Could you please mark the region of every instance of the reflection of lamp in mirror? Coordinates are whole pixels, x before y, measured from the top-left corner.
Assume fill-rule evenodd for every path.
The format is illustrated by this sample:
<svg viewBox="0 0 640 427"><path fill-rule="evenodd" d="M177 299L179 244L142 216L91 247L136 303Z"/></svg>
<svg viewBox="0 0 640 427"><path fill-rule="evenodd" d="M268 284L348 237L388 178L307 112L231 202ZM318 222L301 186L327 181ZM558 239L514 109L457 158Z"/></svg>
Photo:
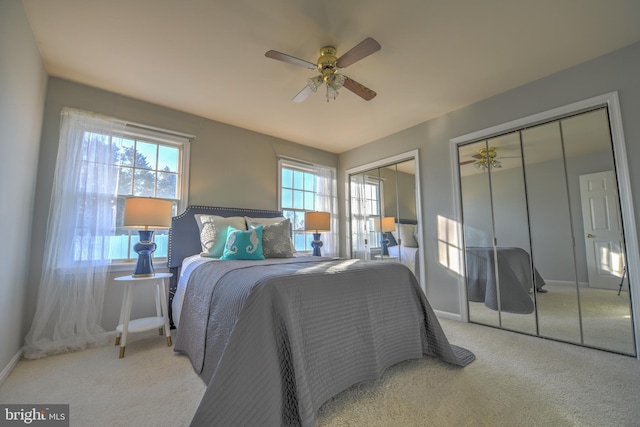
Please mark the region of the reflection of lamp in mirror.
<svg viewBox="0 0 640 427"><path fill-rule="evenodd" d="M382 247L382 255L389 255L388 251L388 247L389 241L387 233L391 232L395 230L395 217L382 217L374 219L374 231L382 233L382 241L381 239Z"/></svg>
<svg viewBox="0 0 640 427"><path fill-rule="evenodd" d="M323 246L322 241L320 241L320 232L326 232L330 231L330 213L326 212L305 212L305 231L312 231L314 239L311 244L313 248L313 256L321 256L320 248Z"/></svg>
<svg viewBox="0 0 640 427"><path fill-rule="evenodd" d="M139 233L139 241L134 247L135 252L139 255L133 275L133 277L145 277L154 276L152 260L153 253L156 249L156 245L153 241L154 229L167 229L171 227L172 209L172 202L169 200L154 198L142 197L133 197L125 199L124 216L124 228L140 228Z"/></svg>

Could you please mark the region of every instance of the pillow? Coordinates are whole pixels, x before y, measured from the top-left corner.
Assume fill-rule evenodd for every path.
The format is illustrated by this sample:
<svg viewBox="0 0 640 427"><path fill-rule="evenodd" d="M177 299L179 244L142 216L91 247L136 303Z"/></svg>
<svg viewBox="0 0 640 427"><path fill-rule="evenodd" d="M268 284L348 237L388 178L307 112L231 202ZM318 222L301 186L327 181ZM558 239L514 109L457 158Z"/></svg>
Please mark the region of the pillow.
<svg viewBox="0 0 640 427"><path fill-rule="evenodd" d="M286 219L285 217L281 216L277 217L263 218L254 218L245 216L244 218L246 221L247 225L251 222L257 223L264 226L269 225L271 225L282 221Z"/></svg>
<svg viewBox="0 0 640 427"><path fill-rule="evenodd" d="M259 224L265 226L275 224L281 222L287 218L282 216L269 218L254 218L244 216L247 224L247 228L250 228L249 224L254 223ZM295 246L291 238L291 229L289 229L288 233L290 240L291 249L292 253L296 252Z"/></svg>
<svg viewBox="0 0 640 427"><path fill-rule="evenodd" d="M401 241L403 246L408 247L418 247L418 243L415 238L416 230L416 224L399 224L399 233Z"/></svg>
<svg viewBox="0 0 640 427"><path fill-rule="evenodd" d="M293 257L293 253L290 235L290 220L286 218L278 222L264 226L258 222L255 222L247 218L247 224L250 230L251 229L263 226L262 244L263 254L265 258L286 258Z"/></svg>
<svg viewBox="0 0 640 427"><path fill-rule="evenodd" d="M259 226L250 230L239 230L229 226L227 230L227 239L221 260L261 260L265 259L262 248L263 227Z"/></svg>
<svg viewBox="0 0 640 427"><path fill-rule="evenodd" d="M224 217L213 215L206 215L198 214L194 216L200 230L200 238L202 249L202 256L213 257L218 258L222 256L227 239L227 230L229 226L242 230L246 229L244 217Z"/></svg>

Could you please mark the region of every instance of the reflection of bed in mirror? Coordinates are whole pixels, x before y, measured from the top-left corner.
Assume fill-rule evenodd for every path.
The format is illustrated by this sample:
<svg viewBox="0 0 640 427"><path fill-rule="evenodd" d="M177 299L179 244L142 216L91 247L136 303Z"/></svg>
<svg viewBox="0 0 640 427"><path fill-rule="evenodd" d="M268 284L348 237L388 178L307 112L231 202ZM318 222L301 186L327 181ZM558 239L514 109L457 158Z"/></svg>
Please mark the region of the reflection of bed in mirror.
<svg viewBox="0 0 640 427"><path fill-rule="evenodd" d="M396 231L388 233L389 244L387 248L389 256L397 258L400 262L408 267L418 278L420 274L420 259L417 234L417 220L411 219L398 219L396 226Z"/></svg>
<svg viewBox="0 0 640 427"><path fill-rule="evenodd" d="M500 283L500 310L508 312L525 314L533 312L534 306L531 294L533 287L531 269L531 260L529 254L524 249L513 247L501 247L495 248L497 255L497 274L495 268L494 248L490 247L466 247L467 281L468 300L475 302L484 302L487 307L498 311L498 300L497 283ZM535 269L535 279L536 289L540 292L545 292L542 288L545 283L539 272Z"/></svg>

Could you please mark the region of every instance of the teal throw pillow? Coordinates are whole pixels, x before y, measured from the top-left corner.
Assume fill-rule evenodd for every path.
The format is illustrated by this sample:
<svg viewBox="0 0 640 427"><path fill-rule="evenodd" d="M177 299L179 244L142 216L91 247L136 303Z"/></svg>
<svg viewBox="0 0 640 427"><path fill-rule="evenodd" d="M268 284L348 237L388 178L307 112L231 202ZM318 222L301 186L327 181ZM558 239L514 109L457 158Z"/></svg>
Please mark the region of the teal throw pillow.
<svg viewBox="0 0 640 427"><path fill-rule="evenodd" d="M227 232L227 240L221 260L261 260L265 259L262 247L263 227L261 226L248 230L239 230L229 226Z"/></svg>

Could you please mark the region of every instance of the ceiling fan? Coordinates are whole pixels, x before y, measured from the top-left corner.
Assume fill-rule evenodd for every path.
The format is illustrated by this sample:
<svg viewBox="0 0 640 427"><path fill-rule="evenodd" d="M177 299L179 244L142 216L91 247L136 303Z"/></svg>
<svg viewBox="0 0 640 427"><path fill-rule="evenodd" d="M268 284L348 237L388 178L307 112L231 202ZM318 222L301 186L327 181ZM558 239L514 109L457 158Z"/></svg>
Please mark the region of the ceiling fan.
<svg viewBox="0 0 640 427"><path fill-rule="evenodd" d="M500 168L502 167L501 161L497 160L499 158L495 147L489 147L487 148L482 148L478 150L478 153L471 156L475 160L468 160L460 163L461 166L468 164L473 163L477 169ZM512 158L510 157L503 157L506 158Z"/></svg>
<svg viewBox="0 0 640 427"><path fill-rule="evenodd" d="M291 100L295 103L303 102L311 92L315 92L325 82L327 89L326 96L328 101L336 98L341 87L346 88L367 101L372 100L377 93L354 80L338 72L339 69L344 68L376 52L381 49L381 45L372 38L368 37L338 58L337 49L331 45L320 48L320 55L316 64L271 49L265 53L265 57L316 70L321 74L307 80L308 84Z"/></svg>

